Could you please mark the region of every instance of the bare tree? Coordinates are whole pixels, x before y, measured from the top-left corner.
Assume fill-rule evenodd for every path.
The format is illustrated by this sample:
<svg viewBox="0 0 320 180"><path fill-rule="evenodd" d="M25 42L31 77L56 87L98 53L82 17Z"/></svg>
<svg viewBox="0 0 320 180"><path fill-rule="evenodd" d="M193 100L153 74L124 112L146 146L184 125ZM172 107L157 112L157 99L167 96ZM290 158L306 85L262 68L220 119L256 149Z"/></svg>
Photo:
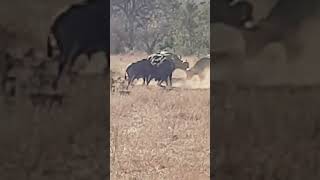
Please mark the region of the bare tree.
<svg viewBox="0 0 320 180"><path fill-rule="evenodd" d="M129 40L127 45L130 50L133 50L136 36L135 31L137 28L143 26L143 25L152 15L153 9L158 8L158 7L155 2L156 1L144 0L113 0L111 3L113 13L114 12L121 12L124 14L126 21L124 22L125 26L125 31L128 32Z"/></svg>
<svg viewBox="0 0 320 180"><path fill-rule="evenodd" d="M210 32L209 22L210 18L209 13L209 1L207 0L201 3L190 0L185 1L175 0L111 0L111 53L117 53L138 50L143 50L150 54L158 49L167 48L172 48L176 51L183 54L190 54L199 53L204 54L209 51L209 30Z"/></svg>
<svg viewBox="0 0 320 180"><path fill-rule="evenodd" d="M145 24L141 26L138 36L141 41L143 45L144 50L149 54L153 53L158 44L163 41L164 37L168 35L170 28L170 26L167 18L163 15L163 11L160 10L160 9L156 9L157 12L154 12L152 17L148 19Z"/></svg>

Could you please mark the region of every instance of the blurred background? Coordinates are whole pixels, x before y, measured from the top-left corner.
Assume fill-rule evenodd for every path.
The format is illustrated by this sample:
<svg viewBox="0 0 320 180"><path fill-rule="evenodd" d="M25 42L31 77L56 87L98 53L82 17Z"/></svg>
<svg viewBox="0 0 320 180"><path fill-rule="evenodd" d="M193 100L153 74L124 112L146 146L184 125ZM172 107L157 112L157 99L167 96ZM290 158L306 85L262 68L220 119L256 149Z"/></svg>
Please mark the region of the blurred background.
<svg viewBox="0 0 320 180"><path fill-rule="evenodd" d="M134 51L142 51L150 54L165 48L173 49L176 53L184 55L207 55L209 52L210 40L209 42L210 14L210 8L209 1L197 0L189 0L185 1L177 0L157 0L153 1L137 0L130 0L124 1L112 0L111 3L110 16L111 38L110 42L111 48L111 54L127 53Z"/></svg>

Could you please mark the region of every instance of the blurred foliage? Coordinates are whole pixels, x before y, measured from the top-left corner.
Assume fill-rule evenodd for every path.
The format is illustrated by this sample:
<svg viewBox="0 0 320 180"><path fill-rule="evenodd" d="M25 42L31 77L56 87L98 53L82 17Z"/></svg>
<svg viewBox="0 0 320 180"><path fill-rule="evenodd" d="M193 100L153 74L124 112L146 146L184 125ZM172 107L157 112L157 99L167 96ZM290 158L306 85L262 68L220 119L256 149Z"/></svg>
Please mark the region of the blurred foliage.
<svg viewBox="0 0 320 180"><path fill-rule="evenodd" d="M210 5L209 0L204 1L186 0L188 1L172 0L155 0L151 1L147 0L111 0L111 35L111 54L126 53L133 51L144 51L150 54L165 48L170 49L179 54L188 55L197 55L201 56L209 53L210 37Z"/></svg>

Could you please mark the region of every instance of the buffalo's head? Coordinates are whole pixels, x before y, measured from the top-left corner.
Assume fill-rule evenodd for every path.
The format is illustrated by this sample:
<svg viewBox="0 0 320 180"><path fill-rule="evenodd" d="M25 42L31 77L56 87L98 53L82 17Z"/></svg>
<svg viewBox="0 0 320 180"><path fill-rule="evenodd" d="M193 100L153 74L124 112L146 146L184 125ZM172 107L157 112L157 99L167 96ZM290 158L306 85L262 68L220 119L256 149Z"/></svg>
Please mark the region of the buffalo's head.
<svg viewBox="0 0 320 180"><path fill-rule="evenodd" d="M167 55L167 59L169 59L174 63L176 68L180 69L185 70L188 68L189 68L189 63L185 60L182 59L181 55L171 54L168 57Z"/></svg>
<svg viewBox="0 0 320 180"><path fill-rule="evenodd" d="M213 9L212 14L211 23L221 23L234 27L238 28L243 29L243 28L248 29L252 28L254 26L253 11L253 7L251 3L245 1L237 0L214 0L213 3Z"/></svg>
<svg viewBox="0 0 320 180"><path fill-rule="evenodd" d="M189 67L189 62L187 60L183 60L181 56L182 55L179 55L179 59L182 63L182 68L181 69L187 70Z"/></svg>
<svg viewBox="0 0 320 180"><path fill-rule="evenodd" d="M186 61L188 60L182 60L181 56L176 56L176 58L173 58L176 68L182 69L183 70L187 70L185 69L189 68L189 62Z"/></svg>
<svg viewBox="0 0 320 180"><path fill-rule="evenodd" d="M185 70L189 69L189 62L185 61L183 61L183 69L185 69Z"/></svg>

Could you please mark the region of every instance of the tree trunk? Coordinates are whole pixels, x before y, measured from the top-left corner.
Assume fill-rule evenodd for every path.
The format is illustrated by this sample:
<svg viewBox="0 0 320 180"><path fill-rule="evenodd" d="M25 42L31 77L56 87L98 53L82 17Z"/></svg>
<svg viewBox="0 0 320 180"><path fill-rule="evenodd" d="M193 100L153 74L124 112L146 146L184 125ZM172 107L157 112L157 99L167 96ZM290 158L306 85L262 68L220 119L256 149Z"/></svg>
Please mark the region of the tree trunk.
<svg viewBox="0 0 320 180"><path fill-rule="evenodd" d="M134 34L135 36L134 31L134 23L132 19L133 18L129 18L129 48L128 46L129 50L133 50L134 48L134 42L135 38Z"/></svg>

